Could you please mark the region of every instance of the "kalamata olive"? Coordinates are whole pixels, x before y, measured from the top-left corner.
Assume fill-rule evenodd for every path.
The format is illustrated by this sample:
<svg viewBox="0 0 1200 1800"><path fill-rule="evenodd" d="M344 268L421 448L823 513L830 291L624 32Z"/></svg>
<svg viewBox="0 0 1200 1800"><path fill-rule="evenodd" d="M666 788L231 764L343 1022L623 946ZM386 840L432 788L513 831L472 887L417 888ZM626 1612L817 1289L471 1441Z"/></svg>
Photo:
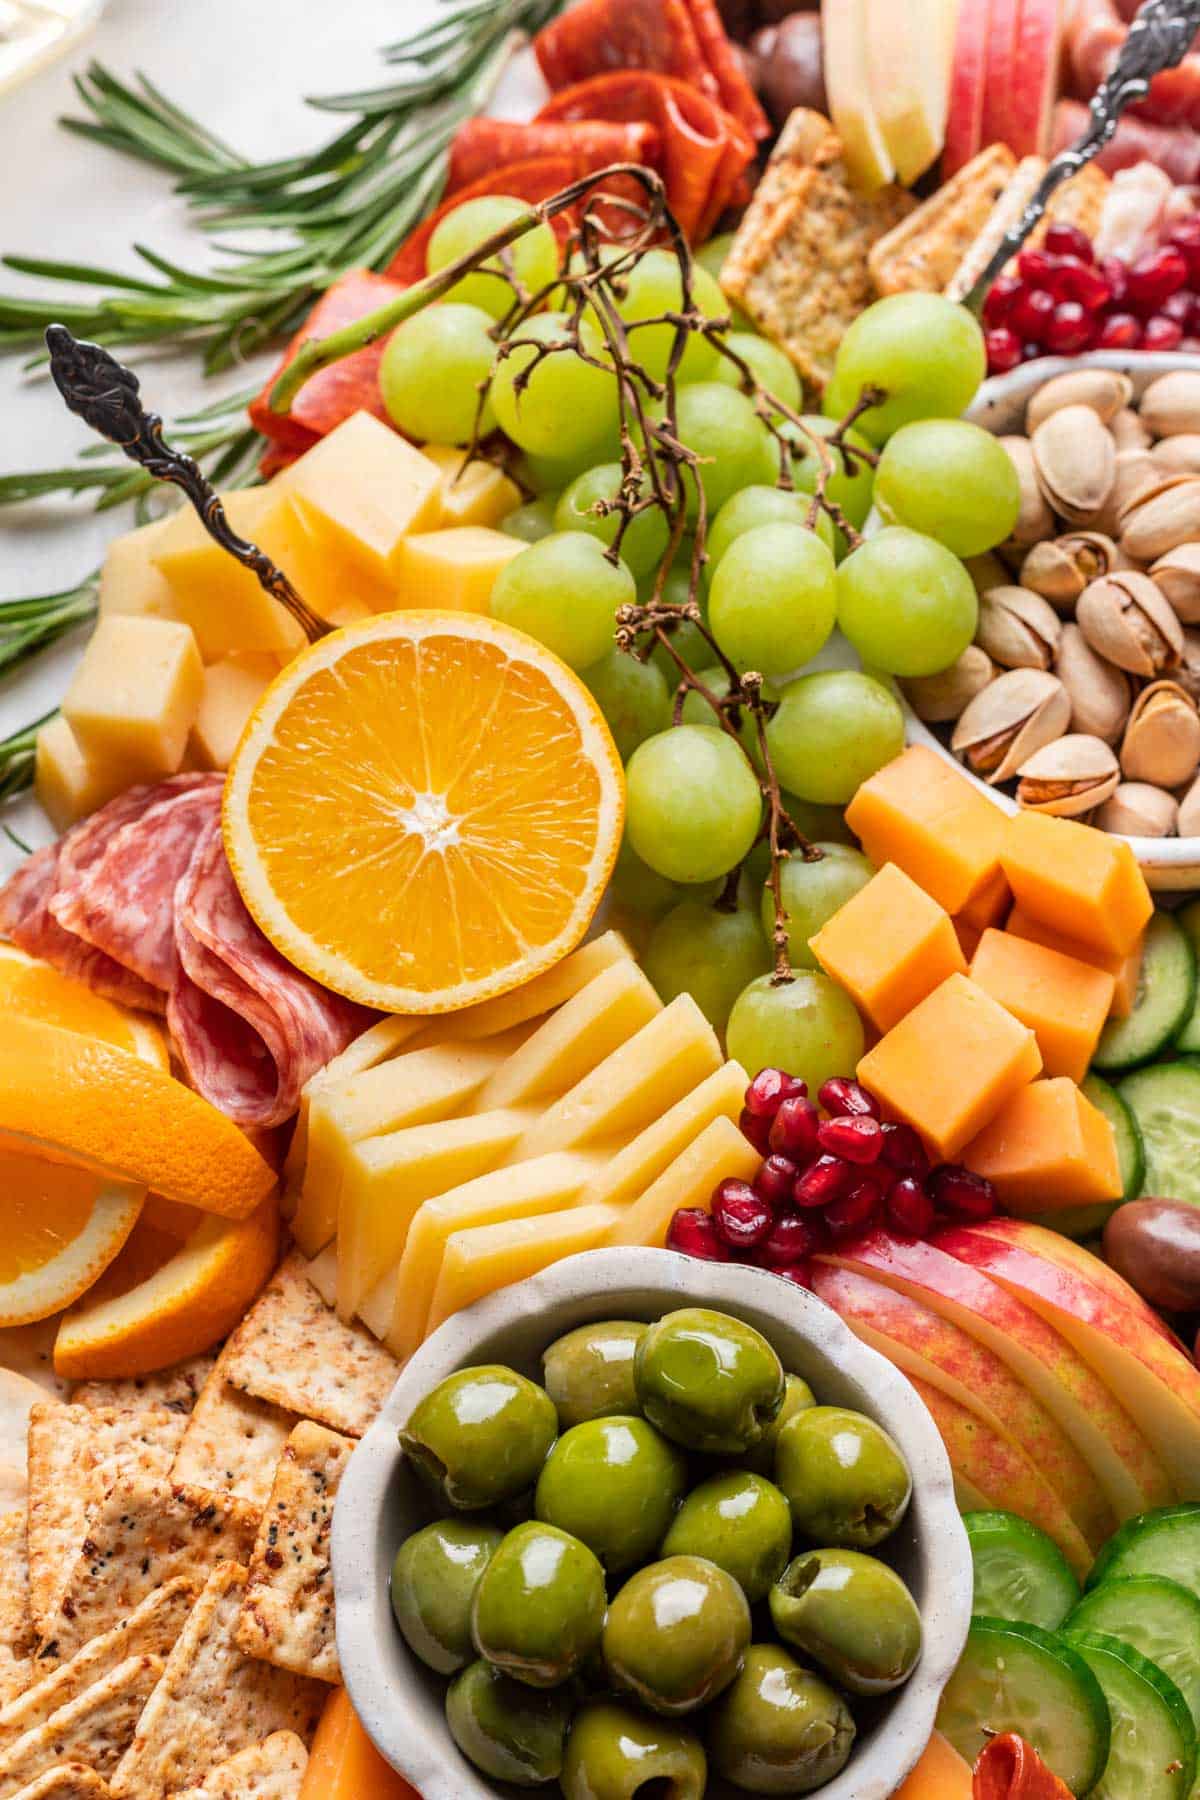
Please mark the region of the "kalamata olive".
<svg viewBox="0 0 1200 1800"><path fill-rule="evenodd" d="M718 8L727 33L732 39L744 41L749 37L757 22L758 7L755 0L718 0Z"/></svg>
<svg viewBox="0 0 1200 1800"><path fill-rule="evenodd" d="M787 17L797 12L819 13L820 0L759 0L758 13L762 24L777 24Z"/></svg>
<svg viewBox="0 0 1200 1800"><path fill-rule="evenodd" d="M781 128L793 109L800 106L827 113L828 102L824 85L821 20L817 13L792 12L774 27L769 26L757 32L751 42L751 48L760 61L762 71L760 91L765 107L776 128Z"/></svg>
<svg viewBox="0 0 1200 1800"><path fill-rule="evenodd" d="M1171 1313L1200 1310L1200 1206L1172 1199L1147 1197L1120 1207L1110 1218L1104 1232L1104 1251L1109 1264L1151 1304Z"/></svg>

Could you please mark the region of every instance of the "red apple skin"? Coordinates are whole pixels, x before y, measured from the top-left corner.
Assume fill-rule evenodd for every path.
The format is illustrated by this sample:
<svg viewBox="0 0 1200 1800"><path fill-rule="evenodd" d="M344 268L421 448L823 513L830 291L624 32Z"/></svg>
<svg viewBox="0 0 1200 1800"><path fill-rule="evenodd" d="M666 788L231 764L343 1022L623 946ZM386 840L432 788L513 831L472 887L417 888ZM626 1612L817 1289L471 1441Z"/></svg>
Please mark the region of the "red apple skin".
<svg viewBox="0 0 1200 1800"><path fill-rule="evenodd" d="M996 142L1007 142L1012 91L1019 77L1015 60L1021 0L990 0L990 6L985 63L986 73L981 122L981 148Z"/></svg>
<svg viewBox="0 0 1200 1800"><path fill-rule="evenodd" d="M987 47L990 0L961 0L955 40L946 135L942 159L942 173L946 179L972 159L981 147L984 95L987 76Z"/></svg>
<svg viewBox="0 0 1200 1800"><path fill-rule="evenodd" d="M1003 89L1004 99L996 115L998 134L1019 157L1047 154L1051 135L1053 106L1057 95L1063 33L1061 0L1019 0L1019 10L1012 60ZM991 87L991 71L989 66L989 92Z"/></svg>
<svg viewBox="0 0 1200 1800"><path fill-rule="evenodd" d="M1073 1271L1104 1291L1114 1303L1123 1306L1172 1346L1182 1348L1180 1341L1161 1316L1117 1271L1076 1241L1054 1230L1025 1221L997 1215L984 1223L969 1227L973 1234L1026 1250Z"/></svg>

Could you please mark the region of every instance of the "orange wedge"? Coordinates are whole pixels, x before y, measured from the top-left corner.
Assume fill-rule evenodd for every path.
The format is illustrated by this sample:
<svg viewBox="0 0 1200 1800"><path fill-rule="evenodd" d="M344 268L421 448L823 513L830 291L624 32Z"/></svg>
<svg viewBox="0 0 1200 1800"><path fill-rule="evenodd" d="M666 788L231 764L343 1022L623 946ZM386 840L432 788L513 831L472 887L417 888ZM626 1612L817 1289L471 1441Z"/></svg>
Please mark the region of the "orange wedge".
<svg viewBox="0 0 1200 1800"><path fill-rule="evenodd" d="M149 1015L123 1008L44 962L11 945L0 943L0 1014L11 1011L115 1046L140 1057L165 1072L170 1064L164 1031Z"/></svg>
<svg viewBox="0 0 1200 1800"><path fill-rule="evenodd" d="M621 764L604 719L581 681L544 647L517 630L477 614L405 611L346 626L305 651L270 685L246 729L229 771L224 804L225 849L246 905L279 951L317 980L352 999L392 1012L443 1013L513 990L558 961L582 939L607 883L620 839L624 808Z"/></svg>
<svg viewBox="0 0 1200 1800"><path fill-rule="evenodd" d="M230 1218L246 1218L274 1188L275 1173L234 1124L196 1093L132 1053L29 1018L4 1016L0 1018L0 1149L29 1155L151 1189L168 1199Z"/></svg>
<svg viewBox="0 0 1200 1800"><path fill-rule="evenodd" d="M62 1167L0 1145L0 1193L3 1197L3 1228L0 1232L0 1327L18 1325L49 1317L88 1289L116 1257L135 1226L144 1200L144 1188L77 1168Z"/></svg>

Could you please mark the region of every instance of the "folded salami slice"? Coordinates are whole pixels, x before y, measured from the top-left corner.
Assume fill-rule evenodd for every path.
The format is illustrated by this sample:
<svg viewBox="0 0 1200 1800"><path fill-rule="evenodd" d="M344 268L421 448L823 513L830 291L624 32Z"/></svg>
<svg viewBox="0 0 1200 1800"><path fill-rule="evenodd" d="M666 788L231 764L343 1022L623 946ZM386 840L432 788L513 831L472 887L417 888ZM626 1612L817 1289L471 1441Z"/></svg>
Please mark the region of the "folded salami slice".
<svg viewBox="0 0 1200 1800"><path fill-rule="evenodd" d="M660 166L660 137L654 126L646 121L521 122L477 117L462 124L451 147L447 192L451 194L486 177L503 165L544 156L586 159L588 171L621 162L641 163L656 168Z"/></svg>
<svg viewBox="0 0 1200 1800"><path fill-rule="evenodd" d="M57 891L61 844L53 844L35 852L0 890L0 933L27 954L47 961L64 974L82 982L103 996L125 1006L163 1012L164 996L109 956L61 927L50 911L49 903Z"/></svg>
<svg viewBox="0 0 1200 1800"><path fill-rule="evenodd" d="M389 277L407 286L419 281L427 272L427 247L433 232L443 216L468 200L481 196L500 195L511 196L533 204L549 198L593 169L577 148L571 155L541 155L502 165L449 196L408 238L395 254L388 268ZM565 212L551 222L560 240L564 240L573 222Z"/></svg>
<svg viewBox="0 0 1200 1800"><path fill-rule="evenodd" d="M351 271L326 291L293 337L281 361L249 408L250 420L261 434L296 456L304 451L358 410L365 410L388 422L379 383L379 368L388 339L384 338L315 374L299 392L288 415L277 414L269 406L269 395L280 373L293 359L301 345L309 339L323 337L362 318L403 291L404 284L364 269Z"/></svg>
<svg viewBox="0 0 1200 1800"><path fill-rule="evenodd" d="M1097 165L1110 175L1145 160L1157 164L1176 185L1189 186L1200 182L1200 133L1188 127L1158 125L1127 113L1121 119L1114 136L1096 158ZM1088 127L1090 115L1086 106L1076 101L1060 100L1054 108L1052 154L1071 145Z"/></svg>
<svg viewBox="0 0 1200 1800"><path fill-rule="evenodd" d="M1003 1734L992 1739L985 1747L975 1764L973 1779L973 1800L1071 1800L1070 1789L1054 1775L1031 1745L1014 1734Z"/></svg>

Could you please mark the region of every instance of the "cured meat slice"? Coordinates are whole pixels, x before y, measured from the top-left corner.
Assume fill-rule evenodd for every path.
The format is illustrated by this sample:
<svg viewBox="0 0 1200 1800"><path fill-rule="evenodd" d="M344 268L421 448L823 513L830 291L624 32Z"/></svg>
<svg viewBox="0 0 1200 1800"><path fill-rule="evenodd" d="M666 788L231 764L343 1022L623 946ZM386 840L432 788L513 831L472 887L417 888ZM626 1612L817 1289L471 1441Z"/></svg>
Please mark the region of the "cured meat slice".
<svg viewBox="0 0 1200 1800"><path fill-rule="evenodd" d="M388 269L388 276L408 287L425 277L428 243L442 216L468 200L485 195L508 195L535 204L549 198L591 170L574 155L539 156L501 166L450 196L414 231L396 253ZM561 242L571 230L572 219L565 212L551 222Z"/></svg>
<svg viewBox="0 0 1200 1800"><path fill-rule="evenodd" d="M721 104L757 142L770 135L770 124L749 80L739 54L726 29L716 0L686 0L702 53L717 82Z"/></svg>
<svg viewBox="0 0 1200 1800"><path fill-rule="evenodd" d="M1099 167L1110 175L1144 160L1154 162L1178 185L1192 185L1200 181L1200 133L1185 126L1166 127L1126 114L1121 120L1113 138L1096 159ZM1075 101L1061 101L1055 107L1052 155L1073 143L1089 125L1090 116L1085 106Z"/></svg>
<svg viewBox="0 0 1200 1800"><path fill-rule="evenodd" d="M281 1124L295 1113L303 1084L371 1022L371 1012L324 989L287 962L261 932L244 905L226 859L218 818L201 828L190 863L175 890L175 933L181 971L168 1003L168 1022L176 1050L194 1087L224 1113L248 1128Z"/></svg>
<svg viewBox="0 0 1200 1800"><path fill-rule="evenodd" d="M646 121L520 122L479 117L466 121L456 134L451 150L447 191L451 194L490 175L497 167L537 157L548 156L585 160L589 171L624 161L660 167L660 137L654 126Z"/></svg>
<svg viewBox="0 0 1200 1800"><path fill-rule="evenodd" d="M85 983L99 994L122 1005L160 1012L165 1009L162 995L109 956L60 927L48 906L58 887L58 873L61 845L53 844L37 851L23 864L0 891L0 933L25 952L50 963L62 973Z"/></svg>
<svg viewBox="0 0 1200 1800"><path fill-rule="evenodd" d="M315 374L298 393L288 415L273 412L268 399L277 378L307 340L325 336L359 320L400 293L406 284L364 269L350 271L326 291L292 339L280 363L249 407L250 420L262 435L297 456L357 411L364 410L389 423L379 384L379 369L387 342L386 337Z"/></svg>
<svg viewBox="0 0 1200 1800"><path fill-rule="evenodd" d="M1089 99L1110 72L1126 39L1129 14L1119 11L1113 0L1079 0L1066 27L1065 62L1071 93L1081 100ZM1152 79L1147 96L1132 106L1130 113L1158 125L1200 127L1200 55L1193 50L1175 68L1164 70Z"/></svg>
<svg viewBox="0 0 1200 1800"><path fill-rule="evenodd" d="M1008 1733L993 1738L985 1747L976 1762L973 1777L973 1800L1071 1800L1070 1791L1053 1773L1029 1743L1014 1734Z"/></svg>

